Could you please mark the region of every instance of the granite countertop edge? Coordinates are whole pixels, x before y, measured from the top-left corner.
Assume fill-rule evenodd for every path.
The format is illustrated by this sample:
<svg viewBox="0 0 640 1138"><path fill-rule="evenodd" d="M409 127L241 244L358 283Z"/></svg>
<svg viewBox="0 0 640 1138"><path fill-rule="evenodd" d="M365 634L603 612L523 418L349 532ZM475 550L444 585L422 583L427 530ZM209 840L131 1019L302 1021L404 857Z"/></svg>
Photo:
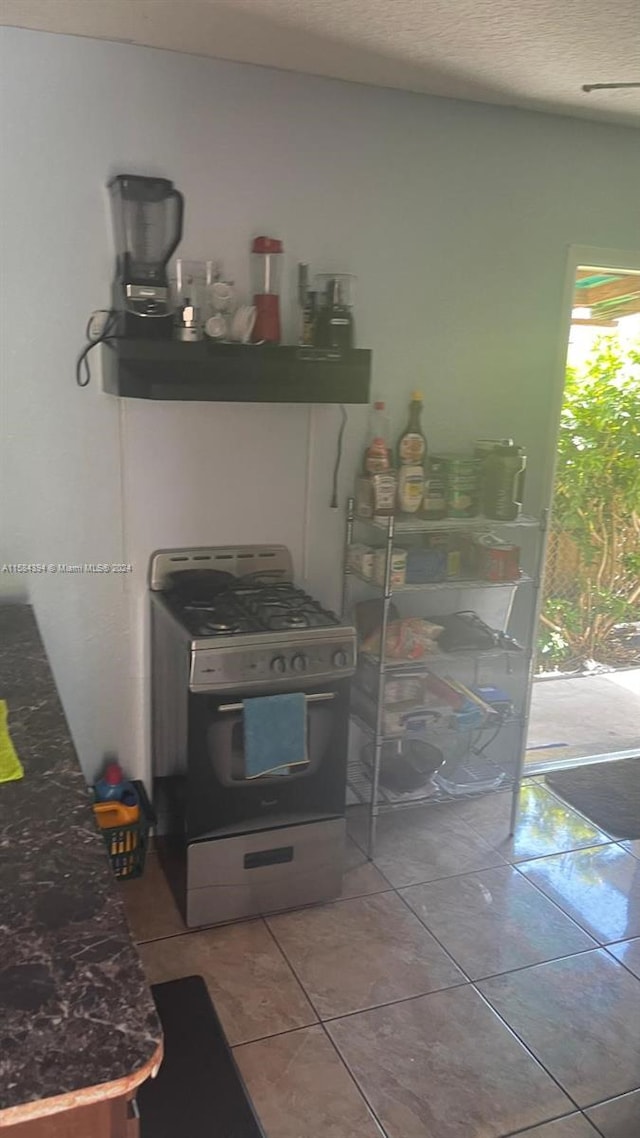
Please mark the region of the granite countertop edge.
<svg viewBox="0 0 640 1138"><path fill-rule="evenodd" d="M91 798L74 747L32 608L24 604L0 604L0 699L6 699L10 734L24 769L24 778L0 785L0 1113L0 1126L129 1092L156 1069L162 1057L162 1031L136 947L133 942L105 848L91 811Z"/></svg>

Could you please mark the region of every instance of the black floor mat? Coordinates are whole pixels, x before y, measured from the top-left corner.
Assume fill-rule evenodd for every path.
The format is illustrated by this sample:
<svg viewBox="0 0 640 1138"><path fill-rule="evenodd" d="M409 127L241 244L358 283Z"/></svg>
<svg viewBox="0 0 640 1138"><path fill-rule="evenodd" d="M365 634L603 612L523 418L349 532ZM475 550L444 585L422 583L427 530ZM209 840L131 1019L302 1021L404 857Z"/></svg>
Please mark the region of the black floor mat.
<svg viewBox="0 0 640 1138"><path fill-rule="evenodd" d="M640 839L640 756L636 758L588 765L546 775L546 781L549 787L608 834L617 839Z"/></svg>
<svg viewBox="0 0 640 1138"><path fill-rule="evenodd" d="M152 986L151 990L164 1031L164 1059L157 1078L143 1083L137 1093L141 1138L206 1138L265 1138L264 1132L258 1123L209 996L204 980L199 975Z"/></svg>

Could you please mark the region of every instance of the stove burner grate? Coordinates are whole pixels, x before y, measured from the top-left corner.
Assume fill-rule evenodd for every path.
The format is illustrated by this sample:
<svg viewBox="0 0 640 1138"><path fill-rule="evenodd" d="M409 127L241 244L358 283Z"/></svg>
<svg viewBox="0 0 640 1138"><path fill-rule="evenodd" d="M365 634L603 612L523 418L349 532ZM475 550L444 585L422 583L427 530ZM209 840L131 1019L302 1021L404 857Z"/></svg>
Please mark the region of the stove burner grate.
<svg viewBox="0 0 640 1138"><path fill-rule="evenodd" d="M340 623L337 617L325 609L309 595L289 582L241 580L231 583L229 588L210 597L181 597L177 605L177 610L192 634L199 636L223 637L261 631L295 631L304 629L334 627Z"/></svg>

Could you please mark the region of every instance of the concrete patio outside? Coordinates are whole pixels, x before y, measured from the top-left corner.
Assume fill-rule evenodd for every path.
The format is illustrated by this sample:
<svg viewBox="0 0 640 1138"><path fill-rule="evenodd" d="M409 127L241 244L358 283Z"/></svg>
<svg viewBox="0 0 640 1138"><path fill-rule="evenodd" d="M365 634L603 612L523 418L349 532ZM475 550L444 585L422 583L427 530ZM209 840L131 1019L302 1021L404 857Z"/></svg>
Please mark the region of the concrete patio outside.
<svg viewBox="0 0 640 1138"><path fill-rule="evenodd" d="M547 678L534 681L528 739L526 769L539 766L598 755L634 750L640 753L640 667L613 672L572 677Z"/></svg>

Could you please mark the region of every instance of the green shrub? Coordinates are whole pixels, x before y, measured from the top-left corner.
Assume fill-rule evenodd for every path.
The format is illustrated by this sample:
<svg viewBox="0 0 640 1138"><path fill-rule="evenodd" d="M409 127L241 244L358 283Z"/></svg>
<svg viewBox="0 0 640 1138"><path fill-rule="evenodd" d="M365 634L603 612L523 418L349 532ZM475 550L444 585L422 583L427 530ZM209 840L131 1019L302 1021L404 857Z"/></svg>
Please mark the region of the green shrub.
<svg viewBox="0 0 640 1138"><path fill-rule="evenodd" d="M560 428L552 526L574 540L581 557L572 597L546 596L541 619L539 658L542 663L580 663L590 659L606 661L619 655L614 626L640 618L640 341L624 351L615 336L602 336L597 342L593 354L583 371L568 367Z"/></svg>

